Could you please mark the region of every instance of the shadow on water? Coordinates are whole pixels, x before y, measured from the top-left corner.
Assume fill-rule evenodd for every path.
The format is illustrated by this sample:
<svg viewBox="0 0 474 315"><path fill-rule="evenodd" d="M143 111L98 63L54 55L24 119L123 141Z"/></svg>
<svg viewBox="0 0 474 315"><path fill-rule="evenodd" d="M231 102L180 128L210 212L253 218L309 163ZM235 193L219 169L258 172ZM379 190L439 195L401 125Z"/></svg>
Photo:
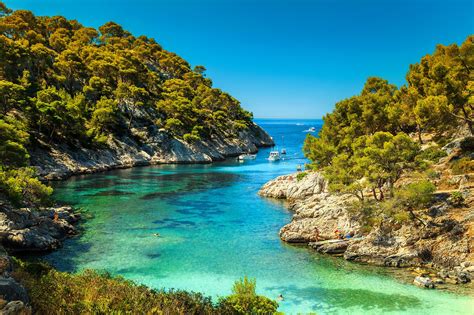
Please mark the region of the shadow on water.
<svg viewBox="0 0 474 315"><path fill-rule="evenodd" d="M157 225L161 228L174 228L187 227L196 226L196 223L192 221L187 220L171 219L164 219L160 220L156 220L152 222Z"/></svg>
<svg viewBox="0 0 474 315"><path fill-rule="evenodd" d="M115 190L111 190L101 191L96 193L90 194L86 194L82 196L85 196L91 197L106 196L113 196L130 195L134 195L134 193L125 191L117 190L113 189Z"/></svg>
<svg viewBox="0 0 474 315"><path fill-rule="evenodd" d="M356 307L366 311L378 309L382 312L389 312L404 311L422 306L421 302L418 298L411 296L399 294L391 294L362 289L354 289L342 288L332 289L313 287L300 288L294 285L289 286L280 286L266 287L270 290L286 293L286 300L295 304L299 304L305 301L312 300L317 300L321 301L332 308L343 309L348 309ZM316 310L321 308L321 304L316 304L312 307Z"/></svg>
<svg viewBox="0 0 474 315"><path fill-rule="evenodd" d="M92 244L88 243L78 242L79 237L73 237L64 241L63 247L70 248L65 255L63 251L60 255L58 252L40 253L29 253L22 255L14 255L26 260L35 261L46 261L50 264L56 268L61 271L67 272L74 273L79 271L78 266L76 259L84 253L88 252L92 248ZM72 249L68 244L73 244Z"/></svg>
<svg viewBox="0 0 474 315"><path fill-rule="evenodd" d="M228 186L239 180L239 175L228 173L220 173L217 172L213 173L191 173L169 174L154 177L159 181L163 180L171 182L175 182L181 184L180 186L170 191L160 191L149 193L144 195L139 199L146 200L150 200L158 198L166 198L170 197L175 198L176 194L181 194L179 195L194 193L201 191L204 191L216 188L220 188Z"/></svg>

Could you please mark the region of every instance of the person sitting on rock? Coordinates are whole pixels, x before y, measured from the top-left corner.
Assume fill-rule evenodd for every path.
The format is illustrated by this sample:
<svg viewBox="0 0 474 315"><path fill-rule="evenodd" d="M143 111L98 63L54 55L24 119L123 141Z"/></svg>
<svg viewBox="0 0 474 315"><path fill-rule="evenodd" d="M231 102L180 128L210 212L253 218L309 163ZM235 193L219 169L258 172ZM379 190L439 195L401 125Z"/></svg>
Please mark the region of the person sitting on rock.
<svg viewBox="0 0 474 315"><path fill-rule="evenodd" d="M314 230L315 237L315 241L319 241L320 233L317 227L316 226Z"/></svg>

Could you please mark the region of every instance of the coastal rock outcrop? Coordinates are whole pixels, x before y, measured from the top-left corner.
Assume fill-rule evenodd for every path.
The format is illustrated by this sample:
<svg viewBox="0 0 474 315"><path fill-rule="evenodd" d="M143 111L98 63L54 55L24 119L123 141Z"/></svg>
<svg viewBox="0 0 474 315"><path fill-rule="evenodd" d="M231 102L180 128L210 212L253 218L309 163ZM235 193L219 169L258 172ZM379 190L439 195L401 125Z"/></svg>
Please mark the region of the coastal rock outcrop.
<svg viewBox="0 0 474 315"><path fill-rule="evenodd" d="M474 226L473 197L469 191L464 190L465 199L464 206L455 208L449 203L449 194L441 192L436 195L437 201L427 210L417 213L422 221L411 221L400 224L386 217L379 226L373 227L369 233L365 233L360 219L356 214L351 212L351 204L356 198L346 194L332 194L327 191L327 184L321 174L307 171L305 175L292 174L279 177L265 184L258 193L262 196L289 200L289 209L294 211L292 221L280 230L280 239L290 243L307 243L312 248L322 253L343 255L346 260L383 266L400 267L410 267L421 266L444 271L438 276L450 283L465 283L474 279L474 249L473 238ZM350 233L351 237L342 241L340 237Z"/></svg>
<svg viewBox="0 0 474 315"><path fill-rule="evenodd" d="M117 168L124 168L141 165L207 163L223 160L227 157L237 156L247 152L257 152L259 147L268 147L274 144L273 140L262 128L255 124L237 134L226 134L214 135L209 139L188 143L174 137L166 131L153 126L141 126L137 123L130 131L130 134L126 134L119 137L110 137L107 142L107 146L102 148L88 148L79 143L72 144L68 143L48 143L40 141L29 149L31 157L31 164L36 167L40 176L46 179L62 179L74 174L91 173Z"/></svg>
<svg viewBox="0 0 474 315"><path fill-rule="evenodd" d="M280 231L280 236L282 240L292 243L305 243L334 238L334 231L339 230L348 232L359 229L359 224L348 211L347 204L354 200L354 197L347 195L335 195L327 193L327 183L320 173L314 172L307 172L281 176L265 184L259 191L259 195L266 197L285 199L291 202L289 206L295 213L291 222L283 227Z"/></svg>
<svg viewBox="0 0 474 315"><path fill-rule="evenodd" d="M13 252L42 251L48 251L58 248L61 244L61 240L76 233L76 228L72 225L79 220L79 215L74 213L70 206L44 208L40 209L18 208L12 207L8 202L0 201L0 239L4 247Z"/></svg>

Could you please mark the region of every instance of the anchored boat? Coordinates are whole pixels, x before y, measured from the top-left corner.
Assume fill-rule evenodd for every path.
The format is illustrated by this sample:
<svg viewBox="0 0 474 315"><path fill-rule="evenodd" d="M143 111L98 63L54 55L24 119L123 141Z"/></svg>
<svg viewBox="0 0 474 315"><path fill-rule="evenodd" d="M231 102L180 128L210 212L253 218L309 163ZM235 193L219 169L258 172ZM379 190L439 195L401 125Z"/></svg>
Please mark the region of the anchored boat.
<svg viewBox="0 0 474 315"><path fill-rule="evenodd" d="M270 161L276 161L280 160L280 155L279 151L271 151L269 156L268 159Z"/></svg>
<svg viewBox="0 0 474 315"><path fill-rule="evenodd" d="M237 159L240 161L251 160L255 159L256 158L256 154L252 154L246 153L248 154L243 154L239 155Z"/></svg>

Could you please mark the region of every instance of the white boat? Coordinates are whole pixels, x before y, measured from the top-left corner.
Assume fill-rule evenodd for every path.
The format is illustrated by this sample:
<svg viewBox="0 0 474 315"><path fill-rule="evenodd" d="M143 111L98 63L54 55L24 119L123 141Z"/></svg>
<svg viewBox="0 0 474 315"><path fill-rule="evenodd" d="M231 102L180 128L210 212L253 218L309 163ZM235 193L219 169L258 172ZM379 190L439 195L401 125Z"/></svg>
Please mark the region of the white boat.
<svg viewBox="0 0 474 315"><path fill-rule="evenodd" d="M255 159L256 158L256 154L243 154L239 155L237 159L240 161L251 160Z"/></svg>
<svg viewBox="0 0 474 315"><path fill-rule="evenodd" d="M281 152L281 155L286 155L286 148L283 147L280 152ZM282 145L284 145L284 136L282 136Z"/></svg>
<svg viewBox="0 0 474 315"><path fill-rule="evenodd" d="M276 161L280 160L280 155L279 151L271 151L269 156L268 159L270 161Z"/></svg>

